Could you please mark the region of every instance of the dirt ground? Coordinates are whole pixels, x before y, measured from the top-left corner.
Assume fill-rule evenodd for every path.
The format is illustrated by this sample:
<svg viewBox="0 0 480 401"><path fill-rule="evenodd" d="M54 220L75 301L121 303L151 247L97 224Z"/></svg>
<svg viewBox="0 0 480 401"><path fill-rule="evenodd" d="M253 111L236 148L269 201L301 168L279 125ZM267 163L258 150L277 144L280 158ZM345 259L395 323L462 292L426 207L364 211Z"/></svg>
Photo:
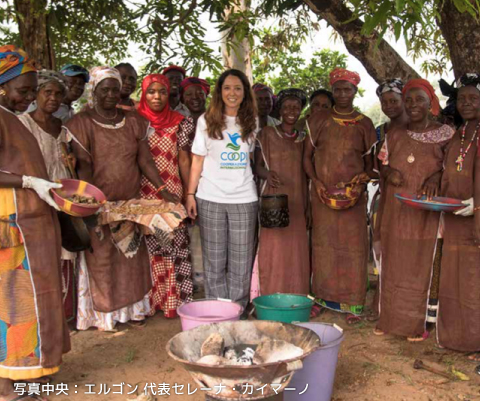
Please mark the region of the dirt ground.
<svg viewBox="0 0 480 401"><path fill-rule="evenodd" d="M356 400L361 401L385 400L392 401L457 401L480 400L480 376L474 372L477 364L468 360L463 354L437 348L434 340L435 331L426 342L412 344L401 338L389 336L377 337L372 332L375 324L363 322L355 326L347 326L343 315L328 311L313 321L335 323L345 329L345 339L341 346L332 401ZM135 394L127 395L138 385L139 395L146 383L167 383L163 388L169 388L170 395L156 395L156 400L168 399L178 401L204 401L206 393L199 391L187 396L188 384L192 393L196 386L186 371L178 364L168 357L165 348L167 341L181 330L179 319L167 320L160 313L149 319L145 328L133 328L127 325L119 325L119 333L104 333L93 330L77 333L72 336L72 351L66 355L60 372L56 375L53 383L57 389L63 384L68 386L68 395L50 396L50 399L76 401L128 400L136 398ZM413 361L418 358L444 371L454 368L468 376L469 381L448 381L429 372L413 370Z"/></svg>

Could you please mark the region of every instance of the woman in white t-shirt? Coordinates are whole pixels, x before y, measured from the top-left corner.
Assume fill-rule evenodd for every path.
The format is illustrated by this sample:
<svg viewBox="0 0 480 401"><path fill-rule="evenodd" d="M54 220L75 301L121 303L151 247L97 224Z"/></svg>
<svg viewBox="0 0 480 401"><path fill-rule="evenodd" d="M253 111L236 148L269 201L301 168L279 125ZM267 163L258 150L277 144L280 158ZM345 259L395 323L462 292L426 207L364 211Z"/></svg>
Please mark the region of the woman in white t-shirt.
<svg viewBox="0 0 480 401"><path fill-rule="evenodd" d="M255 100L247 77L239 70L232 69L224 72L217 81L212 100L206 112L198 119L195 138L192 149L193 159L190 174L186 206L190 217L195 220L198 212L201 235L205 274L206 298L224 298L239 302L245 307L249 298L249 289L254 253L254 242L258 203L257 192L252 172L250 155L254 150L254 142L258 126Z"/></svg>

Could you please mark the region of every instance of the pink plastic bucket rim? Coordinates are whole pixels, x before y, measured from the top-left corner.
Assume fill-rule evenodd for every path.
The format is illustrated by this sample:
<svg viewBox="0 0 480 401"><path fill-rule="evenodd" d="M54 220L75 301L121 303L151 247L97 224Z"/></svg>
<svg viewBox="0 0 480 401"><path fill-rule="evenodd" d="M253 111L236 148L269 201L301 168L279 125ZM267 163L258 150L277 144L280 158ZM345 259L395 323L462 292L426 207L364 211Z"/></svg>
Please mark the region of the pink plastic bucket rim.
<svg viewBox="0 0 480 401"><path fill-rule="evenodd" d="M227 301L214 299L209 299L207 300L196 300L183 304L177 308L177 314L183 319L184 319L202 322L219 322L227 320L235 319L239 318L243 311L243 307L239 304L235 302L231 301ZM231 306L231 314L216 318L208 317L196 316L192 314L186 314L183 310L195 303L208 303L206 302L219 305L219 304L223 304L226 308L226 306ZM234 308L236 310L234 313Z"/></svg>

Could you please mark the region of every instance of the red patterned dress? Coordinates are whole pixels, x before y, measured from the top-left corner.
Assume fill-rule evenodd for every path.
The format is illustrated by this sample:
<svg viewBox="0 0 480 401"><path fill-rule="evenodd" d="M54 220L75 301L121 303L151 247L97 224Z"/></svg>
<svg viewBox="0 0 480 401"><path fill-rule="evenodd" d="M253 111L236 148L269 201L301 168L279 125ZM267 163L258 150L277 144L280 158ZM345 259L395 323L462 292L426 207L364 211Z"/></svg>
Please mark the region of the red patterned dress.
<svg viewBox="0 0 480 401"><path fill-rule="evenodd" d="M153 236L147 237L147 243L153 282L153 287L149 294L152 316L158 310L163 310L165 317L172 318L177 316L176 309L183 302L191 299L193 291L191 258L190 251L190 242L186 225L182 224L175 232L175 236L171 246L160 248ZM180 150L190 151L192 143L190 139L193 135L194 125L191 118L186 118L177 125L172 127L156 131L149 138L149 147L160 175L167 186L168 191L182 198L183 194L183 186L180 176L178 159ZM156 188L146 177L142 177L141 188L141 198L146 199L157 199Z"/></svg>

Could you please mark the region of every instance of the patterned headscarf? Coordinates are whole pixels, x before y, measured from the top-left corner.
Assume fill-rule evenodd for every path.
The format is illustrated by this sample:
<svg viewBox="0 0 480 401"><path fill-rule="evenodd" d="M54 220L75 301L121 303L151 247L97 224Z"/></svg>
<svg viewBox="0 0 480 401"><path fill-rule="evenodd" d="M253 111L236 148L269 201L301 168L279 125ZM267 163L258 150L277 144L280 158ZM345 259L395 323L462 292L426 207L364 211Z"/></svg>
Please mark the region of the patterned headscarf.
<svg viewBox="0 0 480 401"><path fill-rule="evenodd" d="M395 78L393 79L389 79L381 83L376 90L376 95L380 98L382 94L389 92L393 92L402 95L402 92L404 85L403 81L399 78Z"/></svg>
<svg viewBox="0 0 480 401"><path fill-rule="evenodd" d="M168 101L163 110L159 112L151 110L146 100L146 93L148 89L153 83L158 82L166 88L168 93L170 93L170 84L168 79L165 75L159 74L150 74L142 82L142 94L138 109L138 113L150 121L152 127L158 132L164 129L172 127L179 124L184 118L184 116L177 112L171 110Z"/></svg>
<svg viewBox="0 0 480 401"><path fill-rule="evenodd" d="M273 96L274 94L272 89L268 86L261 83L255 83L252 87L253 92L263 91L264 90L268 92Z"/></svg>
<svg viewBox="0 0 480 401"><path fill-rule="evenodd" d="M341 81L346 81L352 84L356 87L358 87L359 83L360 83L361 79L358 73L341 68L335 68L330 74L330 85L333 86L336 82Z"/></svg>
<svg viewBox="0 0 480 401"><path fill-rule="evenodd" d="M463 75L462 75L457 82L457 87L459 88L467 86L472 86L476 88L476 89L480 91L480 75L476 73L467 73Z"/></svg>
<svg viewBox="0 0 480 401"><path fill-rule="evenodd" d="M13 45L6 45L4 46L0 46L0 85L16 77L29 72L37 72L33 62L25 51Z"/></svg>
<svg viewBox="0 0 480 401"><path fill-rule="evenodd" d="M178 71L182 73L184 78L186 77L186 70L182 67L175 65L171 65L167 67L162 71L163 76L164 75L170 71Z"/></svg>
<svg viewBox="0 0 480 401"><path fill-rule="evenodd" d="M122 80L119 72L117 69L106 66L99 66L91 69L90 72L90 77L89 81L87 85L87 99L89 107L92 108L94 107L94 95L96 87L104 80L109 78L116 79L120 84L120 90L122 86Z"/></svg>
<svg viewBox="0 0 480 401"><path fill-rule="evenodd" d="M52 70L44 70L46 69L38 71L38 89L40 90L42 87L51 82L58 83L61 87L64 92L66 89L66 84L64 76L60 73Z"/></svg>
<svg viewBox="0 0 480 401"><path fill-rule="evenodd" d="M201 89L205 92L206 96L208 96L210 92L210 85L206 80L196 77L188 77L181 82L180 87L181 92L182 96L183 94L188 87L196 85L201 87Z"/></svg>
<svg viewBox="0 0 480 401"><path fill-rule="evenodd" d="M429 98L431 102L431 111L434 116L438 115L440 111L440 105L439 100L432 85L425 79L410 79L402 90L403 98L409 90L413 88L417 88L422 90L426 93Z"/></svg>
<svg viewBox="0 0 480 401"><path fill-rule="evenodd" d="M276 106L280 109L284 101L288 98L293 98L291 97L298 99L301 103L302 109L304 108L307 102L307 99L306 94L303 90L294 88L291 88L280 91L278 95L278 102Z"/></svg>

